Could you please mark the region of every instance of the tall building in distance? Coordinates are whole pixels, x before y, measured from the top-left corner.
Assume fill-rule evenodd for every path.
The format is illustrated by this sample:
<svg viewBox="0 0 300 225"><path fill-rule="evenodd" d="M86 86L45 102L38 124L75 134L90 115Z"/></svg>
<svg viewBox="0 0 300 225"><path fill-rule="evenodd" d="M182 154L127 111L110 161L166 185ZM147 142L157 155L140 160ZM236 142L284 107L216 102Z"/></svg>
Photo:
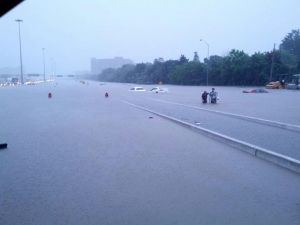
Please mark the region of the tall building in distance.
<svg viewBox="0 0 300 225"><path fill-rule="evenodd" d="M104 69L111 68L119 68L127 64L133 64L133 61L129 59L127 59L120 57L116 57L114 58L100 59L92 58L91 61L91 74L100 74Z"/></svg>

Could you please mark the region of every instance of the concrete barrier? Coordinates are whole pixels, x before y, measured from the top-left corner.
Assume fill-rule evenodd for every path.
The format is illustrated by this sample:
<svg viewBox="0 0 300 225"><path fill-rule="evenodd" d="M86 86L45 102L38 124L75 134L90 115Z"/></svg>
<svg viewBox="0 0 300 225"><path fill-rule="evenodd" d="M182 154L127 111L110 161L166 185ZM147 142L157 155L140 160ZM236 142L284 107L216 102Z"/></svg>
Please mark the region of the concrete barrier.
<svg viewBox="0 0 300 225"><path fill-rule="evenodd" d="M162 100L158 100L153 98L148 98L155 101L156 101L165 103L170 104L182 106L195 109L209 112L227 116L234 118L240 119L265 125L266 125L279 128L288 130L300 133L300 126L276 121L270 120L254 117L237 114L220 111L216 110L212 110L195 106L187 105L179 103Z"/></svg>
<svg viewBox="0 0 300 225"><path fill-rule="evenodd" d="M256 157L273 163L281 166L295 172L300 173L300 161L292 158L260 147L228 136L219 133L214 131L209 130L205 128L197 126L164 114L159 113L144 107L131 103L127 101L122 101L125 103L134 107L148 112L166 119L188 128L220 142L224 143L238 149L248 153Z"/></svg>

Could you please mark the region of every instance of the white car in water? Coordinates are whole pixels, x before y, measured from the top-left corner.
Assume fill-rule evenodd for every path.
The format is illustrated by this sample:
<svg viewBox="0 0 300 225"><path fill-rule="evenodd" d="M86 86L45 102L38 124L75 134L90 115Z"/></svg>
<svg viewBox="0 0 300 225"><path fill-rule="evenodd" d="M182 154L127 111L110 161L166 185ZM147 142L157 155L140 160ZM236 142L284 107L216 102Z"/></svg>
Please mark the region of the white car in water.
<svg viewBox="0 0 300 225"><path fill-rule="evenodd" d="M142 87L133 87L129 89L129 91L142 92L147 91Z"/></svg>
<svg viewBox="0 0 300 225"><path fill-rule="evenodd" d="M159 93L164 93L168 92L168 89L167 88L155 87L151 89L150 92Z"/></svg>

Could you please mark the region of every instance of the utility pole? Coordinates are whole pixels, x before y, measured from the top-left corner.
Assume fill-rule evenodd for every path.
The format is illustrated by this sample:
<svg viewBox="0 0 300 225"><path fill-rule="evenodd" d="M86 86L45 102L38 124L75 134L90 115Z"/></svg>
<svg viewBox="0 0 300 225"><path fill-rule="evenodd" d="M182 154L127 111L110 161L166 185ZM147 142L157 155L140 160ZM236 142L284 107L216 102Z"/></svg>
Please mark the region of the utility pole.
<svg viewBox="0 0 300 225"><path fill-rule="evenodd" d="M273 51L272 55L271 66L270 73L269 82L271 82L273 78L273 74L274 64L274 60L275 52L276 44L274 43Z"/></svg>
<svg viewBox="0 0 300 225"><path fill-rule="evenodd" d="M19 43L20 59L20 76L21 84L24 84L23 73L22 57L22 49L21 40L21 36L20 23L24 21L20 19L18 19L14 20L18 23L19 37Z"/></svg>

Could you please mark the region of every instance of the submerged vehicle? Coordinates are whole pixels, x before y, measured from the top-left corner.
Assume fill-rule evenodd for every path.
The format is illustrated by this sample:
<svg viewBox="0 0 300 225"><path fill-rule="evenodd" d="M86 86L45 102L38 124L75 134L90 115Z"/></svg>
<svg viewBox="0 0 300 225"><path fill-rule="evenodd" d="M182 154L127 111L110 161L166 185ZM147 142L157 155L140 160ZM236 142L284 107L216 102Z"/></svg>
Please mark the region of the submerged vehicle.
<svg viewBox="0 0 300 225"><path fill-rule="evenodd" d="M256 89L243 90L243 93L268 93L268 91L263 88L254 88Z"/></svg>
<svg viewBox="0 0 300 225"><path fill-rule="evenodd" d="M300 74L296 74L292 76L294 77L293 78L292 83L288 83L287 85L287 89L295 89L299 90L300 88Z"/></svg>
<svg viewBox="0 0 300 225"><path fill-rule="evenodd" d="M273 82L269 82L266 86L266 88L271 89L280 89L284 88L283 84L279 81L271 81Z"/></svg>
<svg viewBox="0 0 300 225"><path fill-rule="evenodd" d="M142 92L147 91L142 87L133 87L129 89L129 91Z"/></svg>
<svg viewBox="0 0 300 225"><path fill-rule="evenodd" d="M151 89L150 92L160 93L164 93L168 92L168 89L167 88L155 87Z"/></svg>

